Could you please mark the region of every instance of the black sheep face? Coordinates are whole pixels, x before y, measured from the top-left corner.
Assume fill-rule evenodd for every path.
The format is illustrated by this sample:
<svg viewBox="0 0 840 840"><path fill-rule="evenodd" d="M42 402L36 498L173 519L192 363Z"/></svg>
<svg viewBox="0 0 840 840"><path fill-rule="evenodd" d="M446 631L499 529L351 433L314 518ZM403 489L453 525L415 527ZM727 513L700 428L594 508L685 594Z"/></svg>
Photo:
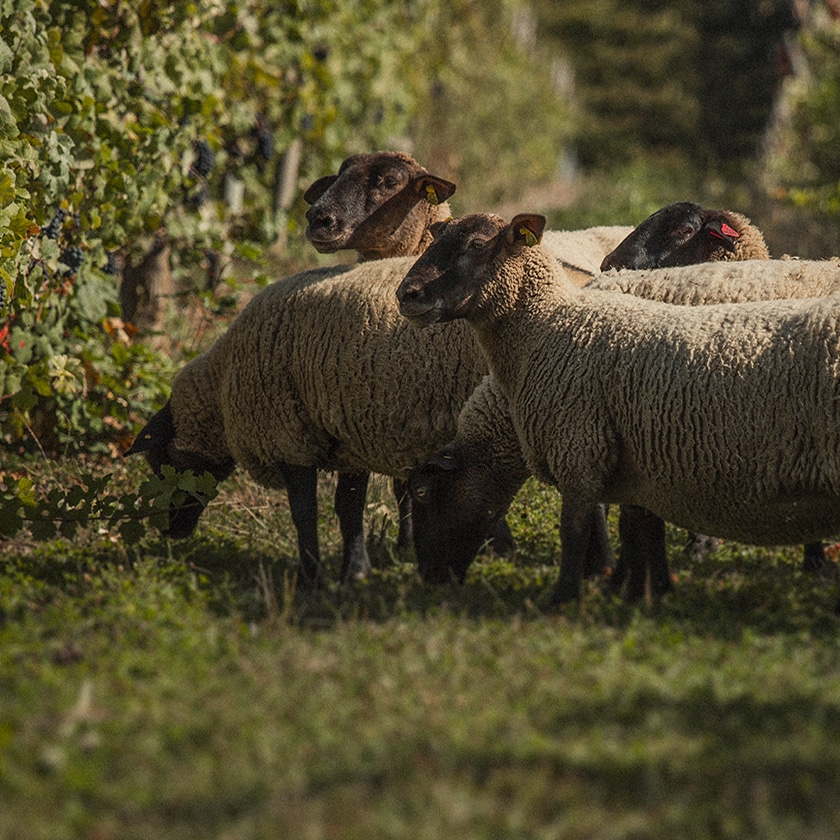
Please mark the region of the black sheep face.
<svg viewBox="0 0 840 840"><path fill-rule="evenodd" d="M701 205L691 202L679 202L667 206L654 213L639 225L610 253L603 260L600 270L660 268L696 264L719 258L718 253L724 251L735 252L735 242L739 237L739 233L733 226L734 221L731 216L723 211L705 209Z"/></svg>
<svg viewBox="0 0 840 840"><path fill-rule="evenodd" d="M175 445L175 430L170 401L154 415L140 432L125 455L144 453L149 465L156 475L161 476L163 466L170 466L180 472L192 470L197 476L209 471L217 481L222 481L232 473L235 463L231 460L220 464L211 462L193 453L180 452ZM187 538L194 533L204 506L196 496L188 494L186 499L179 504L171 504L169 510L169 523L166 534L174 539Z"/></svg>
<svg viewBox="0 0 840 840"><path fill-rule="evenodd" d="M409 491L411 495L415 553L421 578L427 583L438 584L452 581L463 582L469 567L476 555L492 534L508 506L510 499L500 501L493 498L492 481L487 481L488 471L480 467L474 471L465 468L462 458L455 448L450 445L436 453L423 465L414 469L409 476Z"/></svg>

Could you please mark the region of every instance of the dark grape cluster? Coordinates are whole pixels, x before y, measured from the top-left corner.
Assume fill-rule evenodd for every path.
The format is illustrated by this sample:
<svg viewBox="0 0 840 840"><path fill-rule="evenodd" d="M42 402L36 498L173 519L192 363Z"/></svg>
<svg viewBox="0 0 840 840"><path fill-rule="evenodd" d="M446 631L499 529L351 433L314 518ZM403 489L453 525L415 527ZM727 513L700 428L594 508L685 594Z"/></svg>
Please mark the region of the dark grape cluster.
<svg viewBox="0 0 840 840"><path fill-rule="evenodd" d="M4 312L6 302L7 294L6 284L4 280L0 277L0 313Z"/></svg>
<svg viewBox="0 0 840 840"><path fill-rule="evenodd" d="M205 140L197 140L194 144L195 159L192 164L192 168L198 176L203 178L207 177L214 167L215 158L212 150Z"/></svg>
<svg viewBox="0 0 840 840"><path fill-rule="evenodd" d="M67 215L66 211L62 209L58 209L52 219L47 226L42 229L42 234L48 238L53 240L57 239L59 234L61 231Z"/></svg>
<svg viewBox="0 0 840 840"><path fill-rule="evenodd" d="M256 152L259 158L268 161L273 157L274 151L274 137L267 127L263 126L258 133L257 142L257 147Z"/></svg>
<svg viewBox="0 0 840 840"><path fill-rule="evenodd" d="M257 167L260 171L264 171L266 164L273 158L275 147L274 136L264 119L259 118L254 126L251 130L251 136L256 139L255 155Z"/></svg>
<svg viewBox="0 0 840 840"><path fill-rule="evenodd" d="M114 275L118 274L118 266L115 252L108 252L106 255L106 262L102 270L105 275Z"/></svg>
<svg viewBox="0 0 840 840"><path fill-rule="evenodd" d="M77 246L69 246L64 250L59 258L60 262L67 266L71 273L76 272L84 261L84 252Z"/></svg>

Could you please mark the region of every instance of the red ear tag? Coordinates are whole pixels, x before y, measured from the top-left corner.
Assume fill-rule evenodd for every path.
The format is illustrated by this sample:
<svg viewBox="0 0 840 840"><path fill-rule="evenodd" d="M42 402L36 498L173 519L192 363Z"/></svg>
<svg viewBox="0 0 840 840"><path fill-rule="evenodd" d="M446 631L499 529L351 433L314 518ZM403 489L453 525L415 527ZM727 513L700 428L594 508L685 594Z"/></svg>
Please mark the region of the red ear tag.
<svg viewBox="0 0 840 840"><path fill-rule="evenodd" d="M727 224L723 222L721 226L721 231L723 234L732 238L739 238L739 233Z"/></svg>

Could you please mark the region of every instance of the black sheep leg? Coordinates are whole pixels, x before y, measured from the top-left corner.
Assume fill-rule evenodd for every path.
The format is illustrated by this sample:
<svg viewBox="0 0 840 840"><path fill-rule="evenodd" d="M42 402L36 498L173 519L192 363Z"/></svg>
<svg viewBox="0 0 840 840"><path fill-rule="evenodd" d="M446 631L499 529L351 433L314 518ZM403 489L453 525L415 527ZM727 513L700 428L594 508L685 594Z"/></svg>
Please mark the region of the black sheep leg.
<svg viewBox="0 0 840 840"><path fill-rule="evenodd" d="M514 538L504 515L498 520L489 537L491 547L497 556L504 556L512 552L514 547Z"/></svg>
<svg viewBox="0 0 840 840"><path fill-rule="evenodd" d="M404 561L407 557L409 548L413 541L412 503L407 481L394 478L393 483L393 490L397 501L399 521L397 541L396 545L399 558Z"/></svg>
<svg viewBox="0 0 840 840"><path fill-rule="evenodd" d="M599 504L593 516L592 524L583 573L587 577L594 577L604 574L605 570L612 568L614 564L614 558L609 541L606 523L606 506Z"/></svg>
<svg viewBox="0 0 840 840"><path fill-rule="evenodd" d="M318 521L317 500L317 471L315 467L293 465L284 463L279 466L286 486L292 519L297 531L301 581L308 585L316 585L320 582L322 573L317 530Z"/></svg>
<svg viewBox="0 0 840 840"><path fill-rule="evenodd" d="M340 573L340 580L358 579L366 577L370 571L371 566L365 543L363 515L369 478L369 472L339 473L335 499L335 509L338 517L343 544L343 561Z"/></svg>
<svg viewBox="0 0 840 840"><path fill-rule="evenodd" d="M561 565L559 577L551 595L551 604L556 605L579 599L582 575L585 567L594 524L598 516L598 506L564 498L561 510Z"/></svg>
<svg viewBox="0 0 840 840"><path fill-rule="evenodd" d="M803 548L803 557L802 570L810 573L815 574L827 571L834 566L825 556L823 542L806 543Z"/></svg>
<svg viewBox="0 0 840 840"><path fill-rule="evenodd" d="M652 594L661 595L673 589L667 563L664 520L638 505L621 505L619 516L619 534L621 543L619 569L614 577L613 585L617 590L626 579L625 598L632 603L644 597L648 570L650 574L650 585Z"/></svg>

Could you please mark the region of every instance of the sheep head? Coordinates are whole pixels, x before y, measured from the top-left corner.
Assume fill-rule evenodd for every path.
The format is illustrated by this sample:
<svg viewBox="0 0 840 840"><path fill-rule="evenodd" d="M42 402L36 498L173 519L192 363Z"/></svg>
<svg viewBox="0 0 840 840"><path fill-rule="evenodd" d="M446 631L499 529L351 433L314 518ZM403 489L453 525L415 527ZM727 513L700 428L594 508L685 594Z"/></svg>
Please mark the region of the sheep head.
<svg viewBox="0 0 840 840"><path fill-rule="evenodd" d="M634 269L671 267L720 260L726 253L735 254L737 241L741 235L739 229L742 218L724 211L706 209L694 202L679 202L668 205L650 216L634 229L602 262L601 270L629 268Z"/></svg>
<svg viewBox="0 0 840 840"><path fill-rule="evenodd" d="M304 192L304 198L311 206L306 214L308 225L305 234L320 253L331 253L345 249L356 249L364 259L415 254L422 250L421 242L433 217L423 207L443 205L456 189L453 183L431 174L408 155L394 152L377 152L350 156L342 164L337 175L329 175L318 179ZM448 216L448 209L440 217Z"/></svg>
<svg viewBox="0 0 840 840"><path fill-rule="evenodd" d="M218 482L231 475L235 463L231 460L220 464L213 463L194 453L182 452L177 448L175 427L172 413L171 402L167 401L164 407L154 415L138 434L132 445L124 455L144 454L149 465L156 475L161 475L162 466L168 465L180 472L190 468L197 476L209 471ZM169 524L165 534L175 539L190 537L197 526L198 520L204 508L198 498L188 494L185 500L169 505Z"/></svg>
<svg viewBox="0 0 840 840"><path fill-rule="evenodd" d="M397 291L401 314L418 326L425 326L458 318L471 318L480 306L487 291L487 279L496 275L507 260L522 255L523 250L540 242L546 221L544 216L533 214L519 214L508 224L497 215L477 214L445 222L433 228L435 239L426 251L419 257L401 283Z"/></svg>
<svg viewBox="0 0 840 840"><path fill-rule="evenodd" d="M510 503L521 481L511 488L504 468L494 472L493 466L473 457L465 457L457 444L453 442L435 453L423 464L410 472L408 485L412 500L415 553L421 578L427 583L463 582L472 560L491 535Z"/></svg>

